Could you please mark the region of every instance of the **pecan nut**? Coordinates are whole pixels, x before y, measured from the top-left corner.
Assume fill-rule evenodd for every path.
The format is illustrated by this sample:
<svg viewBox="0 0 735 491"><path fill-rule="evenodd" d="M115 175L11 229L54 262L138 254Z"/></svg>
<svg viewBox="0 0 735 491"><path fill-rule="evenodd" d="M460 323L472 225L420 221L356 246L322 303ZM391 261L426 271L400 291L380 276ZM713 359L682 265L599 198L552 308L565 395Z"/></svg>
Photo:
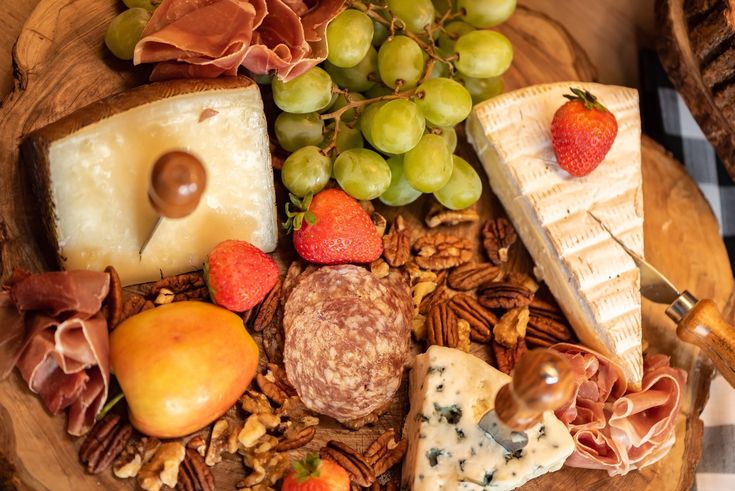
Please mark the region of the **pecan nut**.
<svg viewBox="0 0 735 491"><path fill-rule="evenodd" d="M487 308L494 309L509 309L528 306L533 299L534 295L532 291L522 286L504 282L502 283L492 283L484 287L479 293L478 302Z"/></svg>
<svg viewBox="0 0 735 491"><path fill-rule="evenodd" d="M472 257L472 244L469 240L448 234L440 233L436 233L420 237L414 244L414 249L417 255L415 259L416 263L420 268L434 270L439 270L448 269L469 262Z"/></svg>
<svg viewBox="0 0 735 491"><path fill-rule="evenodd" d="M269 362L276 363L283 363L283 353L285 341L285 335L283 327L283 323L279 319L277 322L273 322L266 326L262 332L262 341L264 351Z"/></svg>
<svg viewBox="0 0 735 491"><path fill-rule="evenodd" d="M281 297L283 281L279 279L257 309L252 325L254 331L261 332L273 322L279 322L282 315L281 307L282 309Z"/></svg>
<svg viewBox="0 0 735 491"><path fill-rule="evenodd" d="M266 397L278 405L282 405L288 397L287 393L273 381L270 380L261 374L256 374L256 380L257 386Z"/></svg>
<svg viewBox="0 0 735 491"><path fill-rule="evenodd" d="M209 292L204 278L199 273L187 273L161 279L154 284L151 289L151 297L156 298L162 289L169 289L174 295L173 302L189 300L202 300L209 297Z"/></svg>
<svg viewBox="0 0 735 491"><path fill-rule="evenodd" d="M340 420L341 424L351 430L358 430L366 426L374 424L378 421L380 417L388 411L392 401L388 401L366 416L350 420Z"/></svg>
<svg viewBox="0 0 735 491"><path fill-rule="evenodd" d="M471 329L470 334L471 339L478 342L488 342L492 337L492 333L491 328L496 324L498 320L495 314L485 308L476 300L472 297L466 294L458 294L453 297L449 303L450 307L457 316L469 323Z"/></svg>
<svg viewBox="0 0 735 491"><path fill-rule="evenodd" d="M461 210L450 210L437 202L433 204L425 218L425 222L429 228L434 228L441 225L457 225L461 223L467 223L479 221L479 216L476 210L472 207Z"/></svg>
<svg viewBox="0 0 735 491"><path fill-rule="evenodd" d="M353 482L359 486L368 487L375 481L375 474L371 465L367 463L363 456L348 445L338 441L330 440L325 447L321 448L319 454L322 459L329 460L343 467L347 472Z"/></svg>
<svg viewBox="0 0 735 491"><path fill-rule="evenodd" d="M444 286L440 285L432 292L427 295L421 300L418 310L419 314L424 315L428 315L429 312L434 305L445 302L449 300L449 295L447 290Z"/></svg>
<svg viewBox="0 0 735 491"><path fill-rule="evenodd" d="M122 321L123 307L123 301L122 284L116 269L112 266L107 266L104 271L109 274L109 291L105 301L107 312L107 321L109 329L113 329Z"/></svg>
<svg viewBox="0 0 735 491"><path fill-rule="evenodd" d="M395 437L395 430L391 428L376 438L368 447L363 454L366 461L372 466L388 451L388 446L396 446Z"/></svg>
<svg viewBox="0 0 735 491"><path fill-rule="evenodd" d="M467 263L452 270L447 277L447 282L450 287L456 290L465 291L472 290L482 285L499 279L502 274L500 268L490 263Z"/></svg>
<svg viewBox="0 0 735 491"><path fill-rule="evenodd" d="M124 450L132 436L133 431L131 425L122 421L119 415L111 414L95 424L85 439L79 450L80 461L85 465L88 472L94 474L100 473L110 467L119 454Z"/></svg>
<svg viewBox="0 0 735 491"><path fill-rule="evenodd" d="M574 336L569 328L565 323L554 318L536 314L532 310L528 320L527 333L527 339L529 343L536 346L547 347L560 342L570 342L574 340Z"/></svg>
<svg viewBox="0 0 735 491"><path fill-rule="evenodd" d="M136 294L132 294L127 297L123 304L119 323L145 310L148 310L155 307L152 301L146 300L143 296Z"/></svg>
<svg viewBox="0 0 735 491"><path fill-rule="evenodd" d="M215 480L213 475L209 468L205 463L201 455L192 449L186 449L185 456L180 468L179 479L176 488L185 491L215 491Z"/></svg>
<svg viewBox="0 0 735 491"><path fill-rule="evenodd" d="M453 311L449 307L447 302L434 305L430 311L426 319L427 340L430 345L436 345L456 348L459 342L457 324L457 319Z"/></svg>
<svg viewBox="0 0 735 491"><path fill-rule="evenodd" d="M395 439L395 431L391 429L382 434L372 442L363 455L366 461L373 467L376 478L383 474L402 459L407 449L407 441L405 438L397 442Z"/></svg>
<svg viewBox="0 0 735 491"><path fill-rule="evenodd" d="M492 347L497 369L506 374L510 374L518 361L527 351L527 347L525 339L521 339L514 348L508 348L494 341L493 340Z"/></svg>
<svg viewBox="0 0 735 491"><path fill-rule="evenodd" d="M508 220L504 218L497 218L487 221L482 229L483 245L489 258L494 264L499 265L508 261L509 248L517 241L517 235L515 230Z"/></svg>
<svg viewBox="0 0 735 491"><path fill-rule="evenodd" d="M279 452L288 451L303 447L312 441L316 433L316 426L305 426L296 431L291 432L288 437L281 439L275 448L275 450Z"/></svg>
<svg viewBox="0 0 735 491"><path fill-rule="evenodd" d="M383 248L384 246L383 256L388 264L393 267L399 267L405 265L410 256L411 244L411 233L404 220L401 215L397 215L388 233L383 236Z"/></svg>
<svg viewBox="0 0 735 491"><path fill-rule="evenodd" d="M514 348L517 344L519 340L524 338L526 334L526 329L529 317L529 311L527 307L517 307L506 312L499 320L493 329L493 336L495 342L508 348Z"/></svg>
<svg viewBox="0 0 735 491"><path fill-rule="evenodd" d="M393 448L389 448L387 452L373 465L373 469L376 476L379 476L383 474L403 459L407 449L407 440L404 438L398 442Z"/></svg>

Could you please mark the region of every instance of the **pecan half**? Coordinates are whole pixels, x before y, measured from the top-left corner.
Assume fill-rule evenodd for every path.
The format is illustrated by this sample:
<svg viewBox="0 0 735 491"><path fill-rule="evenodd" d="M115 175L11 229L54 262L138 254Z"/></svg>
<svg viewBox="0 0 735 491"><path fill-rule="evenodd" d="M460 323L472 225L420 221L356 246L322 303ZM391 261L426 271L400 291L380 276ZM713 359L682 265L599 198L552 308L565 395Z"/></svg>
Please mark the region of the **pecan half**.
<svg viewBox="0 0 735 491"><path fill-rule="evenodd" d="M256 382L260 390L271 400L280 406L284 403L288 396L276 383L267 379L263 374L256 374Z"/></svg>
<svg viewBox="0 0 735 491"><path fill-rule="evenodd" d="M479 216L476 210L472 207L461 210L450 210L437 202L433 204L425 218L425 222L429 228L434 228L441 225L456 225L462 223L474 222L479 220Z"/></svg>
<svg viewBox="0 0 735 491"><path fill-rule="evenodd" d="M389 401L382 405L369 414L363 417L350 420L340 420L341 424L351 430L358 430L366 426L377 423L380 417L388 411L392 402Z"/></svg>
<svg viewBox="0 0 735 491"><path fill-rule="evenodd" d="M190 449L186 449L185 456L180 468L179 477L176 488L185 491L215 491L215 480L213 475L209 468L205 463L201 455L194 450Z"/></svg>
<svg viewBox="0 0 735 491"><path fill-rule="evenodd" d="M253 330L257 332L261 332L273 322L279 322L282 315L281 309L282 305L281 300L282 287L283 283L280 278L259 306L252 323Z"/></svg>
<svg viewBox="0 0 735 491"><path fill-rule="evenodd" d="M547 347L560 342L569 342L575 339L569 327L562 321L549 317L532 314L529 317L527 331L528 342L537 346Z"/></svg>
<svg viewBox="0 0 735 491"><path fill-rule="evenodd" d="M508 255L510 247L517 241L517 235L515 230L508 220L504 218L498 218L487 221L482 229L483 245L489 258L494 264L499 265L508 261Z"/></svg>
<svg viewBox="0 0 735 491"><path fill-rule="evenodd" d="M533 300L529 306L531 314L537 316L551 318L565 323L565 318L557 304L552 300L548 300L535 295Z"/></svg>
<svg viewBox="0 0 735 491"><path fill-rule="evenodd" d="M89 473L96 474L105 470L111 466L113 462L125 448L131 438L133 431L131 425L126 422L122 422L120 416L116 414L111 414L95 424L85 439L79 450L79 457Z"/></svg>
<svg viewBox="0 0 735 491"><path fill-rule="evenodd" d="M288 437L282 438L274 449L279 452L292 450L303 447L313 440L316 433L316 426L304 426L306 427L300 427L297 431L289 432Z"/></svg>
<svg viewBox="0 0 735 491"><path fill-rule="evenodd" d="M374 472L377 477L387 472L392 467L402 460L407 450L407 440L405 439L400 440L395 447L389 449L373 466Z"/></svg>
<svg viewBox="0 0 735 491"><path fill-rule="evenodd" d="M472 297L466 294L460 294L453 296L448 305L458 317L469 323L471 329L470 334L471 339L478 342L488 342L492 337L491 327L496 324L498 320L494 313L488 310Z"/></svg>
<svg viewBox="0 0 735 491"><path fill-rule="evenodd" d="M423 315L427 315L433 306L439 303L445 302L449 300L449 294L446 288L442 285L440 285L432 292L424 297L420 302L418 310L419 314Z"/></svg>
<svg viewBox="0 0 735 491"><path fill-rule="evenodd" d="M396 446L395 437L395 430L391 428L376 438L368 447L363 454L364 458L370 465L374 465L388 450L388 446Z"/></svg>
<svg viewBox="0 0 735 491"><path fill-rule="evenodd" d="M427 340L430 345L436 345L456 348L459 343L457 325L457 318L446 302L434 305L428 315L426 320Z"/></svg>
<svg viewBox="0 0 735 491"><path fill-rule="evenodd" d="M415 259L417 265L423 269L439 270L448 269L469 262L472 257L472 244L469 240L448 234L440 233L436 233L420 237L414 244L414 249L417 255Z"/></svg>
<svg viewBox="0 0 735 491"><path fill-rule="evenodd" d="M521 339L514 348L508 348L494 341L493 340L492 347L497 369L506 374L510 374L518 361L527 351L526 340Z"/></svg>
<svg viewBox="0 0 735 491"><path fill-rule="evenodd" d="M165 288L173 292L174 296L173 301L175 302L189 300L201 300L209 297L208 289L203 277L197 273L187 273L161 279L154 284L151 289L151 297L156 298L162 289Z"/></svg>
<svg viewBox="0 0 735 491"><path fill-rule="evenodd" d="M283 352L285 341L285 335L282 322L271 322L262 332L262 340L265 353L268 360L273 363L283 363Z"/></svg>
<svg viewBox="0 0 735 491"><path fill-rule="evenodd" d="M319 454L322 459L329 460L343 467L347 472L351 479L354 483L364 487L370 486L374 481L376 476L371 465L367 463L363 456L348 445L338 441L330 440L325 447L321 448Z"/></svg>
<svg viewBox="0 0 735 491"><path fill-rule="evenodd" d="M383 256L388 264L393 267L399 267L405 265L410 256L411 244L411 233L404 220L401 215L397 215L394 220L389 232L383 236L383 245L384 247Z"/></svg>
<svg viewBox="0 0 735 491"><path fill-rule="evenodd" d="M474 289L482 285L499 279L502 275L500 268L490 263L467 263L452 270L447 277L447 282L450 287L456 290L465 291Z"/></svg>
<svg viewBox="0 0 735 491"><path fill-rule="evenodd" d="M539 285L536 280L532 278L528 275L522 272L515 271L508 274L505 281L509 283L524 287L530 291L535 294L539 290Z"/></svg>
<svg viewBox="0 0 735 491"><path fill-rule="evenodd" d="M520 307L528 306L533 299L534 293L524 287L505 282L501 283L492 283L484 287L479 293L478 302L487 308L496 309L510 309Z"/></svg>
<svg viewBox="0 0 735 491"><path fill-rule="evenodd" d="M520 340L524 338L526 334L526 329L529 317L529 311L527 307L518 307L508 311L499 319L498 323L494 326L493 331L494 342L509 348L514 348Z"/></svg>
<svg viewBox="0 0 735 491"><path fill-rule="evenodd" d="M142 296L137 294L132 294L127 297L123 304L119 323L130 317L150 308L154 308L155 306L151 301L147 300Z"/></svg>
<svg viewBox="0 0 735 491"><path fill-rule="evenodd" d="M371 444L363 454L366 461L373 467L376 478L383 474L402 459L407 449L407 441L405 438L397 442L395 439L395 431L391 429L382 434L375 440Z"/></svg>
<svg viewBox="0 0 735 491"><path fill-rule="evenodd" d="M123 307L123 297L121 281L117 272L113 266L107 266L104 271L109 274L109 291L105 301L107 312L107 321L109 329L113 329L122 321Z"/></svg>

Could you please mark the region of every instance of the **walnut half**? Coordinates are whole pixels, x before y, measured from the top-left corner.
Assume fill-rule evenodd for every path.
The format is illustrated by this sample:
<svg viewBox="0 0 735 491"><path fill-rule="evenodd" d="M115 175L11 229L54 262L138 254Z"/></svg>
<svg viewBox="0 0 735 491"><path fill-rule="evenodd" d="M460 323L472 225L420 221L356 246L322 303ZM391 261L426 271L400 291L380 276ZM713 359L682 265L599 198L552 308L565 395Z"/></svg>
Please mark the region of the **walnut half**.
<svg viewBox="0 0 735 491"><path fill-rule="evenodd" d="M159 491L164 484L172 488L177 485L179 468L185 456L185 446L179 442L169 442L161 445L151 460L145 464L143 466L138 473L137 478L141 488L147 491Z"/></svg>

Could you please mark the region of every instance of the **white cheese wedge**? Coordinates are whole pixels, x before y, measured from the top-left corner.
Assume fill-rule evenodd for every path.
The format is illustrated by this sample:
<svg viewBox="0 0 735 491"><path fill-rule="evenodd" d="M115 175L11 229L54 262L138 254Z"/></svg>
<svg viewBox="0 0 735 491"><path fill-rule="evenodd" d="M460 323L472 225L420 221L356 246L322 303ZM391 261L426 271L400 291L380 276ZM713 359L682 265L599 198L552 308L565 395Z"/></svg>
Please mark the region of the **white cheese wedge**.
<svg viewBox="0 0 735 491"><path fill-rule="evenodd" d="M48 154L35 160L46 164L50 197L54 207L50 234L56 237L61 264L64 268L101 270L107 265L114 265L125 285L154 280L164 276L200 269L208 252L219 242L228 239L246 240L268 253L278 245L274 187L265 117L259 87L246 78L217 81L176 82L153 85L91 106L32 137L46 143L35 147ZM157 158L166 152L175 149L186 150L201 159L207 173L207 186L198 207L191 215L181 219L164 219L142 255L138 251L157 218L147 199L150 171ZM70 120L80 127L68 132Z"/></svg>
<svg viewBox="0 0 735 491"><path fill-rule="evenodd" d="M408 448L403 467L403 487L415 491L491 490L498 491L513 489L540 475L560 469L575 447L574 442L565 425L550 412L546 412L541 423L527 430L529 443L519 454L510 454L477 424L486 411L493 408L496 392L511 379L473 355L459 350L434 345L417 357L410 375L410 410L405 423L405 433L408 438Z"/></svg>
<svg viewBox="0 0 735 491"><path fill-rule="evenodd" d="M639 388L642 375L640 276L635 263L609 233L614 235L638 254L643 255L643 210L638 96L634 89L589 83L566 82L534 86L500 95L476 106L467 122L467 134L486 170L493 190L501 201L540 272L582 342L618 362L623 368L630 384ZM551 143L550 126L554 113L566 100L563 95L570 92L570 86L590 90L618 118L618 134L606 158L595 170L585 177L573 177L558 167Z"/></svg>

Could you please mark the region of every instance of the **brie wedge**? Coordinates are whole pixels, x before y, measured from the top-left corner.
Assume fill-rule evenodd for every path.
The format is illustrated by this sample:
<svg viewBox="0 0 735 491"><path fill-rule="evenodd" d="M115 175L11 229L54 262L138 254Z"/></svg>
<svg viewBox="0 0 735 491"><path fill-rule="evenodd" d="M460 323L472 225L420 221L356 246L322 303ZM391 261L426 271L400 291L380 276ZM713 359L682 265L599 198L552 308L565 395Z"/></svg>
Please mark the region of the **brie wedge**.
<svg viewBox="0 0 735 491"><path fill-rule="evenodd" d="M29 162L43 215L44 233L62 268L100 270L111 264L116 268L124 284L140 283L202 268L205 257L216 244L227 239L245 240L269 253L278 245L274 187L265 117L259 88L250 80L243 77L207 81L187 80L148 85L95 103L31 135L24 144L24 158ZM199 205L191 215L180 219L163 219L142 255L138 251L158 218L147 197L151 169L157 158L170 150L185 150L199 158L207 171L207 183Z"/></svg>
<svg viewBox="0 0 735 491"><path fill-rule="evenodd" d="M574 451L575 444L565 425L550 411L544 413L542 422L526 430L529 442L521 451L511 454L477 425L486 411L494 408L494 400L499 389L510 381L509 377L471 354L455 349L434 345L417 357L410 375L410 410L405 422L405 433L408 439L408 448L403 467L403 488L415 491L476 491L487 490L500 491L513 489L540 475L560 469L568 456Z"/></svg>
<svg viewBox="0 0 735 491"><path fill-rule="evenodd" d="M533 86L498 96L476 106L467 122L467 134L486 170L493 190L500 199L542 276L583 343L609 357L622 366L630 384L639 388L642 376L640 276L638 268L626 252L609 234L614 235L638 254L643 255L643 209L638 95L634 89L590 83L567 82ZM557 165L551 141L550 126L554 113L566 100L563 95L570 92L569 87L579 87L593 93L618 119L618 134L604 161L586 177L573 177Z"/></svg>

